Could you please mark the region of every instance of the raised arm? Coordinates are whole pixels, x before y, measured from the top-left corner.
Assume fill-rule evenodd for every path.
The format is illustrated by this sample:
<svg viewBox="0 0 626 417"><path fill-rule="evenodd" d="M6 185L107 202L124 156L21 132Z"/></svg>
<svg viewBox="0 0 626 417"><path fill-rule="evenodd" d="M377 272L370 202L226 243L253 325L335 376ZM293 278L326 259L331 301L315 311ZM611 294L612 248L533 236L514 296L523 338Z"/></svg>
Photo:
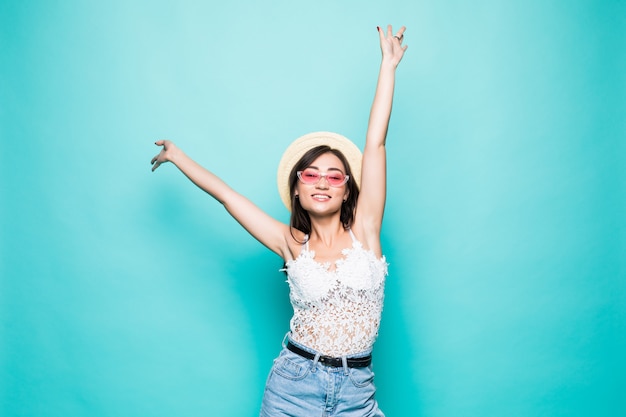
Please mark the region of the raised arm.
<svg viewBox="0 0 626 417"><path fill-rule="evenodd" d="M392 107L395 79L395 72L408 46L402 46L403 35L406 29L403 25L394 36L391 25L385 30L378 28L382 58L376 90L370 114L363 157L361 186L355 222L360 225L363 237L368 247L376 252L380 252L380 235L386 195L386 154L385 147L387 131Z"/></svg>
<svg viewBox="0 0 626 417"><path fill-rule="evenodd" d="M245 197L235 191L217 176L197 163L189 157L170 140L161 140L154 143L162 148L159 154L152 159L152 171L156 170L162 163L171 162L196 185L220 202L226 209L250 234L267 247L285 259L291 256L286 253L287 249L286 238L289 234L288 226L272 218Z"/></svg>

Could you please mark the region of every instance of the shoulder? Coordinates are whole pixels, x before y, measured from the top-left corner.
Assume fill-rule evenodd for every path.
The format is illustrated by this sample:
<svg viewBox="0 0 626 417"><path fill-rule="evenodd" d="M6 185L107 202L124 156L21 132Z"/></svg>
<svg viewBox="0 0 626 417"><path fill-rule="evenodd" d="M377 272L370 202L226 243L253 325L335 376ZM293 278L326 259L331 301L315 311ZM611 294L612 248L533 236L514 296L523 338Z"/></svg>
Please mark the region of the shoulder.
<svg viewBox="0 0 626 417"><path fill-rule="evenodd" d="M284 244L280 254L285 262L295 259L299 256L303 246L308 238L308 236L303 232L299 230L292 227L287 227L286 231L284 235Z"/></svg>
<svg viewBox="0 0 626 417"><path fill-rule="evenodd" d="M382 249L380 241L380 228L375 224L369 224L365 223L357 216L355 216L355 220L351 229L355 237L361 244L364 250L373 252L376 257L381 258L382 256Z"/></svg>

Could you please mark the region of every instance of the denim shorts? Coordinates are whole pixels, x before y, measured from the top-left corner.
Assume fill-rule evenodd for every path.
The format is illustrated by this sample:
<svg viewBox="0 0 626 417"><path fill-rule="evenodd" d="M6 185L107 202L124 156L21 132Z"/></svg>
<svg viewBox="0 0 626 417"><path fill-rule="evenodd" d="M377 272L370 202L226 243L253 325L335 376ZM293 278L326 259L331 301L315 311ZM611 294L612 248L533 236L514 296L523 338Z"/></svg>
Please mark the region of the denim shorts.
<svg viewBox="0 0 626 417"><path fill-rule="evenodd" d="M331 367L319 363L315 360L305 358L284 348L274 363L267 380L260 415L262 417L324 417L328 416L351 417L384 417L375 399L374 374L370 366L361 368ZM315 351L291 341L291 343L305 350L315 354Z"/></svg>

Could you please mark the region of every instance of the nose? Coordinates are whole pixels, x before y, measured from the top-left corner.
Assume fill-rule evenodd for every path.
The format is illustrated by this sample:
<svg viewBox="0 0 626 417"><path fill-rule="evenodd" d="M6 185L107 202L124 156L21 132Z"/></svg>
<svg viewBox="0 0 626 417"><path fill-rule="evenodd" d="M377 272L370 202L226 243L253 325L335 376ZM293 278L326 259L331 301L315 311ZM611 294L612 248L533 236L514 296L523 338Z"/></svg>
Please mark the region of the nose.
<svg viewBox="0 0 626 417"><path fill-rule="evenodd" d="M316 188L323 189L327 189L329 188L329 184L327 179L327 175L321 175L316 185Z"/></svg>

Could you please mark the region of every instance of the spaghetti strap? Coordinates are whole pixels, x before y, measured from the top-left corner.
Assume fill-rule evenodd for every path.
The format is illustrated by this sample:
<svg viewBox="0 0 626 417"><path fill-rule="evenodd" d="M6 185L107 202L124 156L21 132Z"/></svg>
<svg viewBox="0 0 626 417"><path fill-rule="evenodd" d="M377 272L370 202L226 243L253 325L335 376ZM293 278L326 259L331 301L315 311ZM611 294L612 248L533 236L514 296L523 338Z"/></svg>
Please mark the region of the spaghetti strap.
<svg viewBox="0 0 626 417"><path fill-rule="evenodd" d="M351 229L348 229L350 235L352 239L353 243L358 242L358 241L353 233Z"/></svg>

